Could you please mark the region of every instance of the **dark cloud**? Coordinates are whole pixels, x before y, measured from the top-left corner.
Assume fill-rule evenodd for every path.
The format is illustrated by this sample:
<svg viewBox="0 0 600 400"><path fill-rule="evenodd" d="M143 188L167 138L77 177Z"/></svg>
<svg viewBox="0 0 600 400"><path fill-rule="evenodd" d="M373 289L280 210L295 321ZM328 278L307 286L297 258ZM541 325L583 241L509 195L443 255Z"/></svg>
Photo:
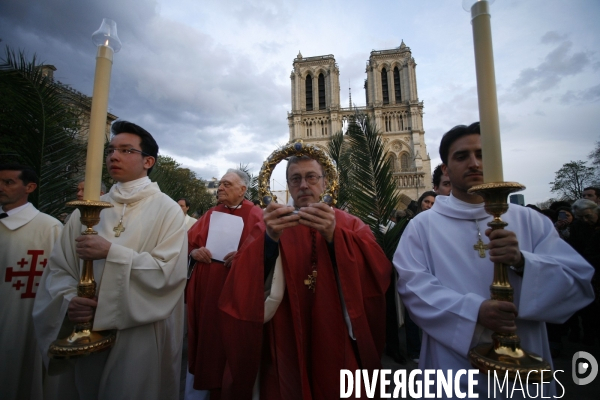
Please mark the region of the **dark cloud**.
<svg viewBox="0 0 600 400"><path fill-rule="evenodd" d="M578 91L569 90L562 96L560 100L562 104L585 103L589 103L596 102L600 101L600 84L592 87L584 90Z"/></svg>
<svg viewBox="0 0 600 400"><path fill-rule="evenodd" d="M550 31L548 32L542 36L541 41L544 44L561 42L567 39L567 35L562 35L555 31Z"/></svg>
<svg viewBox="0 0 600 400"><path fill-rule="evenodd" d="M561 41L558 46L547 55L542 63L536 67L523 69L508 91L501 98L501 100L520 102L528 98L535 93L545 92L557 87L563 78L581 73L590 63L589 55L585 52L569 53L573 45L570 41ZM542 42L549 43L556 43L558 39L563 39L554 32L550 32L543 36Z"/></svg>
<svg viewBox="0 0 600 400"><path fill-rule="evenodd" d="M144 0L110 0L100 3L89 0L70 2L50 0L33 5L27 2L9 0L0 6L0 38L11 47L25 49L30 54L36 52L42 60L57 67L55 79L91 96L95 58L95 51L90 35L99 27L103 17L113 18L117 23L119 36L123 45L122 50L114 56L109 106L113 114L140 124L154 134L162 150L172 155L199 160L232 146L227 140L230 136L230 130L237 126L244 126L244 134L256 142L271 142L287 135L286 113L280 106L289 102L289 86L279 86L273 82L273 70L260 73L256 64L246 55L232 53L208 35L193 28L162 17L158 14L156 2ZM257 5L235 3L239 18L260 23L277 18L286 18L286 11L273 2ZM265 50L278 51L277 43L264 43ZM284 67L280 67L278 74L288 74Z"/></svg>
<svg viewBox="0 0 600 400"><path fill-rule="evenodd" d="M287 8L285 2L281 2L276 0L270 0L258 2L254 1L244 1L230 0L223 3L230 8L232 14L241 24L248 25L254 24L268 26L275 23L280 26L286 25L292 16L291 11Z"/></svg>

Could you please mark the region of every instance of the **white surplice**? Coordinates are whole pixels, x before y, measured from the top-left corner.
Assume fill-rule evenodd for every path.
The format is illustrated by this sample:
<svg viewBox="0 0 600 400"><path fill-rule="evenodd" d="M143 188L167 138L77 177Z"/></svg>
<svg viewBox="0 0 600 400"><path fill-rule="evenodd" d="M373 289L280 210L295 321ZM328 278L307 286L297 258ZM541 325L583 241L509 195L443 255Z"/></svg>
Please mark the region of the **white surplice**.
<svg viewBox="0 0 600 400"><path fill-rule="evenodd" d="M2 357L0 364L0 391L2 399L40 399L42 391L42 358L36 342L31 314L40 278L49 258L54 244L58 238L62 229L62 224L56 219L37 210L33 205L28 203L24 208L6 218L0 220L0 303L0 353Z"/></svg>
<svg viewBox="0 0 600 400"><path fill-rule="evenodd" d="M186 276L187 237L184 217L178 204L161 192L156 183L150 183L147 179L144 185L115 185L101 200L110 202L115 206L101 211L101 222L93 228L103 237L112 243L106 259L94 261L94 274L97 285L98 304L94 320L94 330L117 329L117 339L112 349L68 362L50 360L50 373L60 373L74 363L76 384L80 399L173 399L178 397L183 333L183 298ZM75 296L80 274L81 262L75 252L75 240L85 228L81 226L79 211L75 211L54 250L46 272L43 276L33 314L36 332L42 350L46 352L51 342L58 337L60 329L70 325L65 317L69 301ZM114 230L122 216L125 230L116 238Z"/></svg>
<svg viewBox="0 0 600 400"><path fill-rule="evenodd" d="M394 256L393 263L399 274L398 290L412 318L424 330L419 368L448 370L469 369L468 351L479 343L491 343L491 331L476 323L481 302L491 297L489 287L493 280L493 266L487 255L482 259L474 248L478 238L478 222L484 244L490 242L484 233L492 217L485 212L483 203L474 205L463 202L452 196L438 196L432 209L419 215L408 224ZM517 331L524 349L542 356L545 360L552 362L544 322L562 323L576 311L591 302L594 296L590 282L594 271L590 265L559 237L549 219L536 211L510 203L509 211L501 217L508 225L505 229L515 232L525 261L524 276L520 277L513 270L509 271L509 279L514 291L514 301L519 313L517 320ZM487 398L487 376L478 374L480 398ZM545 395L554 388L545 388Z"/></svg>
<svg viewBox="0 0 600 400"><path fill-rule="evenodd" d="M197 219L190 216L186 214L185 217L184 223L186 227L186 230L189 230L197 221Z"/></svg>

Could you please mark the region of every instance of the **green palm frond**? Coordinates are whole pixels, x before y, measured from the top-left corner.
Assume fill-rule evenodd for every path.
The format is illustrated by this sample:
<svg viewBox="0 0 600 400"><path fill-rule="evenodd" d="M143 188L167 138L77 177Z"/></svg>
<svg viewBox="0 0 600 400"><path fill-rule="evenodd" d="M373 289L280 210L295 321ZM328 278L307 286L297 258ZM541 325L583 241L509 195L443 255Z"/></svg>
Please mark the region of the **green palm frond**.
<svg viewBox="0 0 600 400"><path fill-rule="evenodd" d="M245 195L245 198L250 201L258 200L258 175L253 175L250 170L248 164L244 165L240 163L238 169L246 173L250 178L250 184Z"/></svg>
<svg viewBox="0 0 600 400"><path fill-rule="evenodd" d="M391 164L385 156L385 147L376 126L366 116L358 113L351 119L346 136L340 133L333 136L329 146L329 153L338 165L340 175L345 181L340 183L341 188L340 192L345 191L343 204L348 211L359 218L370 227L378 243L382 248L387 256L391 260L396 249L401 234L406 224L406 220L401 220L391 229L385 229L388 225L390 216L400 201L400 194L393 179Z"/></svg>
<svg viewBox="0 0 600 400"><path fill-rule="evenodd" d="M339 188L337 196L337 207L341 209L348 209L351 203L351 191L349 185L349 177L351 165L350 153L348 143L344 141L344 137L343 132L340 131L332 136L327 149L328 154L337 166L339 181Z"/></svg>
<svg viewBox="0 0 600 400"><path fill-rule="evenodd" d="M80 134L81 112L73 105L77 103L71 92L42 74L41 65L34 56L30 62L22 51L18 54L7 47L5 58L0 61L0 152L3 160L29 165L37 172L40 179L38 188L28 199L40 210L56 217L63 212L73 211L64 206L66 202L74 197L80 171L84 169L86 145Z"/></svg>

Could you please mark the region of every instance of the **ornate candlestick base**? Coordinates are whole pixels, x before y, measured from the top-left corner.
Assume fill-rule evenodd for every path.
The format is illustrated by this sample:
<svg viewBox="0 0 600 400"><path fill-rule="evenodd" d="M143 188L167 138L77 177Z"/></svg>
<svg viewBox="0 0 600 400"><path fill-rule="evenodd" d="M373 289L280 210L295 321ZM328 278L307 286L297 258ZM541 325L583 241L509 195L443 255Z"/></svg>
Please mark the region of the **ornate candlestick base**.
<svg viewBox="0 0 600 400"><path fill-rule="evenodd" d="M93 323L93 319L85 323L77 323L74 328L73 332L66 338L55 340L51 345L48 351L49 358L59 359L63 359L87 355L91 353L108 349L113 345L116 338L116 330L100 331L92 331ZM113 207L113 205L107 202L86 200L74 201L67 203L68 206L77 207L81 213L80 222L88 228L81 234L86 235L97 235L97 232L93 230L93 226L99 223L101 209ZM77 297L94 298L96 291L96 285L93 274L93 260L84 260L80 279L77 289Z"/></svg>
<svg viewBox="0 0 600 400"><path fill-rule="evenodd" d="M514 378L518 373L521 377L528 376L531 382L542 382L542 370L547 371L543 376L544 382L548 382L552 377L552 372L550 364L537 355L521 349L519 337L515 334L506 334L495 332L492 336L493 343L478 345L470 351L469 356L472 365L482 372L495 371L501 373L501 379L506 372L510 378ZM508 210L507 198L510 193L523 190L524 186L515 182L500 182L498 183L488 183L475 186L469 189L469 193L476 193L484 198L486 212L495 218L488 225L494 230L503 228L509 224L501 220L500 216ZM494 263L494 279L490 287L492 300L508 301L513 302L513 290L508 279L508 266L501 263Z"/></svg>

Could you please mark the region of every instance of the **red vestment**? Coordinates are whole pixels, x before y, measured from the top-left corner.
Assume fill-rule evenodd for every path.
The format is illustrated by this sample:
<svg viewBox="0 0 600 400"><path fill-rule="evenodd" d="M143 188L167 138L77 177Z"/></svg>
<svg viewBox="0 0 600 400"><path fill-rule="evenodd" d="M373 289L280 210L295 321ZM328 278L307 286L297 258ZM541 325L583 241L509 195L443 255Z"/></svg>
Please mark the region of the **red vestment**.
<svg viewBox="0 0 600 400"><path fill-rule="evenodd" d="M201 390L217 389L221 387L225 362L225 355L224 348L217 322L218 314L217 304L225 280L230 270L221 262L212 262L208 264L197 261L187 287L188 327L188 360L189 372L194 375L194 389ZM263 214L261 209L248 200L244 200L241 207L237 209L228 208L223 205L219 205L210 209L201 218L188 232L189 253L194 249L205 247L209 228L211 214L216 211L239 216L244 220L244 226L240 241L241 246L255 224L263 220Z"/></svg>
<svg viewBox="0 0 600 400"><path fill-rule="evenodd" d="M312 241L309 227L301 225L286 229L280 239L280 252L286 284L284 297L272 320L263 325L264 307L264 253L265 223L255 226L248 239L236 255L219 301L227 361L221 395L223 399L250 399L254 382L260 368L260 399L311 399L328 400L340 397L340 369L379 369L385 340L385 291L389 285L391 266L367 225L355 217L335 209L336 223L333 244L340 286L356 341L351 339L344 318L335 271L326 241L316 232L317 276L315 293L303 283L311 272Z"/></svg>

